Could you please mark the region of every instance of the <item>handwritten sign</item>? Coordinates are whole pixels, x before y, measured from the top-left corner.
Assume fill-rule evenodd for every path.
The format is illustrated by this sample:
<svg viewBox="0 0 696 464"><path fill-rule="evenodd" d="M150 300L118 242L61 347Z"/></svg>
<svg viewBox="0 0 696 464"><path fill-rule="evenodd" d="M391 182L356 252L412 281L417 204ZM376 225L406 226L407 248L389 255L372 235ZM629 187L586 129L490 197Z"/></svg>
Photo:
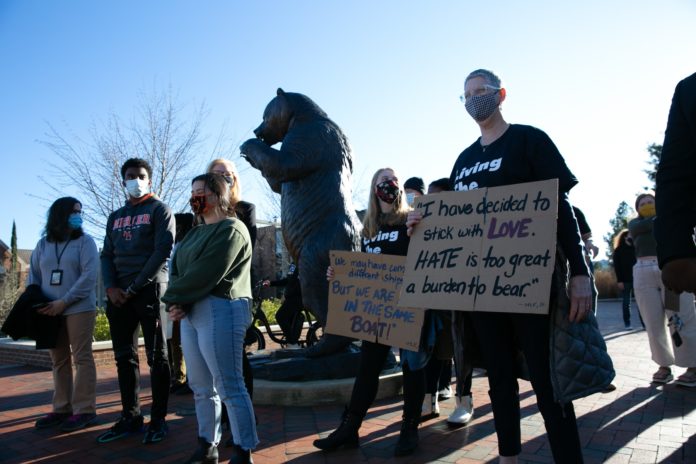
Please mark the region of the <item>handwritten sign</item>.
<svg viewBox="0 0 696 464"><path fill-rule="evenodd" d="M329 308L325 330L327 332L412 350L418 350L424 310L401 307L398 303L399 293L403 280L406 257L399 256L340 251L330 251L330 262L335 272L335 277L329 284Z"/></svg>
<svg viewBox="0 0 696 464"><path fill-rule="evenodd" d="M461 192L446 192L417 198L415 207L423 213L423 219L415 229L410 242L403 285L399 301L399 305L454 310L547 314L548 310L551 280L555 262L558 180L552 180Z"/></svg>

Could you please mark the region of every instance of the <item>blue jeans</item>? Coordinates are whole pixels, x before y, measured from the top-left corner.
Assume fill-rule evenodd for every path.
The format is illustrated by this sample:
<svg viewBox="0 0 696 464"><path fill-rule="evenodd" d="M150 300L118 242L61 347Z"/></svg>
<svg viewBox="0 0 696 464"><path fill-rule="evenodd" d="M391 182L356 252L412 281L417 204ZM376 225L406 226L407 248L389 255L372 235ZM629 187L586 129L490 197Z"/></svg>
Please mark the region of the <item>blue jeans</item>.
<svg viewBox="0 0 696 464"><path fill-rule="evenodd" d="M244 337L252 319L250 307L252 300L244 299L231 300L210 296L195 304L192 310L181 324L181 338L190 386L194 393L195 406L198 423L198 435L216 446L221 441L221 401L224 402L229 412L231 430L235 443L245 449L254 449L259 442L256 430L256 426L252 403L244 383L242 368L242 354Z"/></svg>

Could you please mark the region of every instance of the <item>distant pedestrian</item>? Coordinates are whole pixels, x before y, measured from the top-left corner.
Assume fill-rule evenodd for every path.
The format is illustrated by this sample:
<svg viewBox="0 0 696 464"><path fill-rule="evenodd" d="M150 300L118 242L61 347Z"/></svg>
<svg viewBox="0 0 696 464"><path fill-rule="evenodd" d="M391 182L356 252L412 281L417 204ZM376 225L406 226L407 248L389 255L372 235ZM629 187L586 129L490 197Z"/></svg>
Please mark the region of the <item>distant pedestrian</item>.
<svg viewBox="0 0 696 464"><path fill-rule="evenodd" d="M635 252L631 241L627 229L623 229L614 237L612 259L614 269L617 281L617 285L622 297L622 307L624 324L626 329L631 329L630 308L631 310L631 298L633 290L633 267L636 262Z"/></svg>
<svg viewBox="0 0 696 464"><path fill-rule="evenodd" d="M36 421L35 428L46 428L60 425L61 431L70 432L93 424L96 419L96 370L92 349L92 342L96 313L96 284L99 261L97 248L94 240L82 231L82 205L76 198L64 197L55 201L49 209L45 232L32 253L30 270L27 285L36 284L51 301L36 310L42 314L62 319L56 346L49 351L51 356L54 382L53 411ZM73 362L76 369L73 377Z"/></svg>
<svg viewBox="0 0 696 464"><path fill-rule="evenodd" d="M653 361L660 366L651 379L656 383L668 383L674 378L670 366L675 365L688 368L675 382L684 386L696 386L696 311L693 294L684 292L678 298L678 312L665 306L665 289L663 285L656 255L656 241L653 234L653 228L655 216L655 199L652 194L646 193L638 196L634 206L639 215L628 223L629 233L634 245L637 261L633 269L633 281L636 300L647 331ZM670 336L669 323L680 338Z"/></svg>

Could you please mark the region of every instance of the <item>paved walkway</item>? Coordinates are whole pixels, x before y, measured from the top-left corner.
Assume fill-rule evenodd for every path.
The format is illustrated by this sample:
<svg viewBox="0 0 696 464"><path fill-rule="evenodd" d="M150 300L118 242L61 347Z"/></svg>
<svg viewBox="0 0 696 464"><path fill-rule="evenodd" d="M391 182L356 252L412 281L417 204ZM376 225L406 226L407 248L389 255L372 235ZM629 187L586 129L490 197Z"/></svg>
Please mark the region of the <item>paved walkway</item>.
<svg viewBox="0 0 696 464"><path fill-rule="evenodd" d="M672 384L662 387L651 385L649 381L656 366L650 360L646 334L643 330L624 331L618 302L602 302L599 309L599 321L617 370L615 392L592 395L575 403L586 462L633 463L696 463L696 389L683 388ZM296 408L256 407L259 422L258 431L261 442L254 455L255 463L378 463L389 462L412 463L473 463L496 462L497 445L485 378L475 377L473 387L476 409L475 418L468 427L450 431L443 420L453 407L453 400L442 402L442 417L425 422L420 429L421 447L413 457L395 459L391 455L398 435L401 412L400 398L379 401L370 411L360 431L362 448L327 454L318 451L311 445L314 439L329 432L337 425L342 408L338 406ZM117 419L120 408L115 369L100 369L98 388L99 424L68 435L49 430L38 431L33 428L33 421L50 410L52 379L50 371L18 366L0 366L0 463L175 463L185 461L196 445L196 425L191 396L171 396L169 418L170 434L163 443L147 446L140 444L141 437L132 437L106 445L97 445L94 438ZM528 382L520 382L522 409L523 462L552 462L541 417L536 407L533 393ZM150 391L146 388L142 391L144 407L150 407ZM221 446L221 463L229 459L229 450Z"/></svg>

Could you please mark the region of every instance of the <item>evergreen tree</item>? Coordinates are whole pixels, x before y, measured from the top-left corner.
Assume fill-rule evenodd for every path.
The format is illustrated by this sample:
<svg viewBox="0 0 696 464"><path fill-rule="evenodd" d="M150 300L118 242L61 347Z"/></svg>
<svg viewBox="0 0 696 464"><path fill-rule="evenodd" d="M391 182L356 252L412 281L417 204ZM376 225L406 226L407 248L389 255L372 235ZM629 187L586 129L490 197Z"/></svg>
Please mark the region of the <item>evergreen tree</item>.
<svg viewBox="0 0 696 464"><path fill-rule="evenodd" d="M613 252L613 239L620 231L628 227L629 218L635 214L634 210L624 201L622 201L617 208L614 217L609 222L612 229L603 237L607 245L607 257L611 259Z"/></svg>
<svg viewBox="0 0 696 464"><path fill-rule="evenodd" d="M649 158L647 162L650 168L644 170L650 182L650 185L646 187L646 189L655 191L656 181L656 176L657 170L661 155L662 149L662 145L654 143L647 146L647 150L649 154Z"/></svg>
<svg viewBox="0 0 696 464"><path fill-rule="evenodd" d="M17 238L16 225L14 220L12 225L11 240L11 246L10 244L11 252L11 259L10 270L13 275L17 275L20 271L18 261Z"/></svg>

